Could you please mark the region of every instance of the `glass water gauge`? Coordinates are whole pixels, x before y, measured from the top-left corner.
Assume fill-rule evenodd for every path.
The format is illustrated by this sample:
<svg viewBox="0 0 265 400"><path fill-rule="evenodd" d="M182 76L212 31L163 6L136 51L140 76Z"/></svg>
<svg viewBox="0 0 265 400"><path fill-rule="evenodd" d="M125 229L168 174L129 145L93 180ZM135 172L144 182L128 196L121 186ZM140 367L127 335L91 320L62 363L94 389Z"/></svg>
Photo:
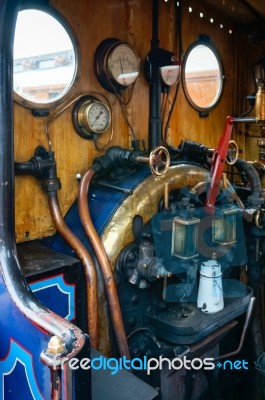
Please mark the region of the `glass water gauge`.
<svg viewBox="0 0 265 400"><path fill-rule="evenodd" d="M215 215L212 222L212 242L217 243L224 245L230 245L237 242L236 233L236 224L237 210L232 208L230 209L222 210L221 216Z"/></svg>
<svg viewBox="0 0 265 400"><path fill-rule="evenodd" d="M198 256L198 226L201 219L195 218L185 219L178 217L173 218L172 234L172 238L171 255L186 260L191 259Z"/></svg>

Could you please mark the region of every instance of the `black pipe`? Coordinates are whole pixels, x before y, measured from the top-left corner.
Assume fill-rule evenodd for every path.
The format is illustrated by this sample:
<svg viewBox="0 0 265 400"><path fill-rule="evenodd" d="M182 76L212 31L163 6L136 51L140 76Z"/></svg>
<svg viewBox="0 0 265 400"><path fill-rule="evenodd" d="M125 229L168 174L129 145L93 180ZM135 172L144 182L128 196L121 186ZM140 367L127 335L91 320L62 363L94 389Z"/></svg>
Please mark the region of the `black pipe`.
<svg viewBox="0 0 265 400"><path fill-rule="evenodd" d="M238 159L235 164L235 167L241 171L245 173L250 183L251 189L252 191L251 196L248 197L248 201L250 204L255 206L263 204L264 201L261 195L262 191L261 182L260 183L260 178L254 166L253 165L248 163L247 161Z"/></svg>
<svg viewBox="0 0 265 400"><path fill-rule="evenodd" d="M95 159L93 163L93 167L97 173L102 171L106 171L115 168L115 167L124 165L127 163L134 163L135 161L135 156L142 154L139 152L134 152L128 149L120 147L121 146L112 146L106 151L105 155L102 156Z"/></svg>
<svg viewBox="0 0 265 400"><path fill-rule="evenodd" d="M60 181L57 176L57 172L56 163L54 156L54 152L50 151L46 151L45 147L38 146L33 157L29 161L25 162L14 162L15 168L14 170L16 175L29 175L34 177L41 181L41 185L42 189L46 192L54 191L58 191L61 187Z"/></svg>
<svg viewBox="0 0 265 400"><path fill-rule="evenodd" d="M157 56L159 49L158 26L159 28L159 0L153 0L152 21L152 32L151 49L148 56L148 60L150 64L150 73L149 96L149 123L148 144L148 148L151 152L153 148L161 145L162 128L161 115L161 90L160 71Z"/></svg>

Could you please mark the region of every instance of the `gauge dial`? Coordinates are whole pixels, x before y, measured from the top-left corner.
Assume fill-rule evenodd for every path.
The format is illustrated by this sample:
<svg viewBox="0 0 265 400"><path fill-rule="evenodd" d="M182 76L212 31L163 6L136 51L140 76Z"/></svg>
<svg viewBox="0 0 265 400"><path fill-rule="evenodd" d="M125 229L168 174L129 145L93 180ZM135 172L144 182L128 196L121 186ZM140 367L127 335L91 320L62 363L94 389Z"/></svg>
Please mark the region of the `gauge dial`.
<svg viewBox="0 0 265 400"><path fill-rule="evenodd" d="M178 82L180 78L180 66L176 58L174 56L171 58L172 64L170 65L161 67L160 69L160 73L163 83L168 86L172 86L178 83Z"/></svg>
<svg viewBox="0 0 265 400"><path fill-rule="evenodd" d="M140 61L134 49L130 45L125 43L120 44L116 45L109 55L108 61L108 65L109 71L111 75L115 82L124 87L126 87L134 83L137 78L139 74L140 68Z"/></svg>
<svg viewBox="0 0 265 400"><path fill-rule="evenodd" d="M73 109L72 119L74 127L77 133L82 137L86 139L96 139L98 135L104 132L110 127L111 123L111 110L109 106L100 100L96 97L89 95L84 95L77 101Z"/></svg>
<svg viewBox="0 0 265 400"><path fill-rule="evenodd" d="M96 75L99 81L105 89L111 92L120 92L124 90L135 82L139 75L140 69L140 60L134 48L129 43L113 38L105 39L98 47L95 54L94 65Z"/></svg>
<svg viewBox="0 0 265 400"><path fill-rule="evenodd" d="M99 101L95 100L89 100L83 104L80 108L78 116L78 120L81 126L89 132L93 132L99 134L105 131L109 128L111 119L109 107L103 103Z"/></svg>

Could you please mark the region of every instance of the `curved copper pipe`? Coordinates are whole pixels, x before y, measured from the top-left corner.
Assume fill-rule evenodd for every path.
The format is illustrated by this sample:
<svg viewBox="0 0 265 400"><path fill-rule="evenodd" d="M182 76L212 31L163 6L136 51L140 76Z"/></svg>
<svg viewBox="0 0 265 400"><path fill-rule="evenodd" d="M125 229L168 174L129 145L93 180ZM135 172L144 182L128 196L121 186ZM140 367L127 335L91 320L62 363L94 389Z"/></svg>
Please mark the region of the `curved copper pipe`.
<svg viewBox="0 0 265 400"><path fill-rule="evenodd" d="M82 178L80 183L78 199L78 204L80 217L82 224L94 250L103 276L113 325L115 334L120 353L130 359L130 356L122 316L117 291L113 274L107 255L93 223L91 218L88 206L87 194L90 182L96 172L92 166Z"/></svg>
<svg viewBox="0 0 265 400"><path fill-rule="evenodd" d="M54 190L53 192L48 192L48 198L51 215L58 231L73 249L79 258L84 268L86 280L87 292L87 307L88 327L88 331L90 338L91 346L97 349L98 345L98 313L97 290L97 276L92 258L83 244L72 232L65 222L60 209L57 194Z"/></svg>

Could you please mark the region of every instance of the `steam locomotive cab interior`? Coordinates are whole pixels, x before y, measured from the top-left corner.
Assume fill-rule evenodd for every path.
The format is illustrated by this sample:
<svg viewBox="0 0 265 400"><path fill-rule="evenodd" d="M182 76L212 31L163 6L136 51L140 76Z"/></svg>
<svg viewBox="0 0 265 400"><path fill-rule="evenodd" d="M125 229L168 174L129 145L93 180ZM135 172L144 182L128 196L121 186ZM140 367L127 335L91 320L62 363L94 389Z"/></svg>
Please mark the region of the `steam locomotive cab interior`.
<svg viewBox="0 0 265 400"><path fill-rule="evenodd" d="M262 1L234 1L229 2L154 0L147 1L109 0L72 2L57 0L15 1L0 0L0 28L1 32L0 65L0 172L2 186L0 192L0 295L1 299L0 398L4 400L133 400L234 400L265 400L264 302L265 210L264 178L265 76L265 9Z"/></svg>

